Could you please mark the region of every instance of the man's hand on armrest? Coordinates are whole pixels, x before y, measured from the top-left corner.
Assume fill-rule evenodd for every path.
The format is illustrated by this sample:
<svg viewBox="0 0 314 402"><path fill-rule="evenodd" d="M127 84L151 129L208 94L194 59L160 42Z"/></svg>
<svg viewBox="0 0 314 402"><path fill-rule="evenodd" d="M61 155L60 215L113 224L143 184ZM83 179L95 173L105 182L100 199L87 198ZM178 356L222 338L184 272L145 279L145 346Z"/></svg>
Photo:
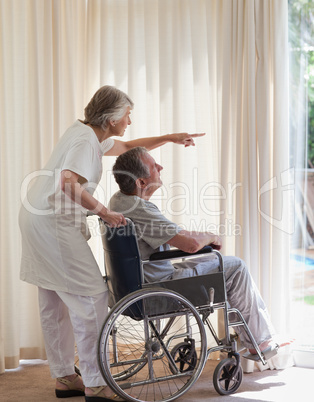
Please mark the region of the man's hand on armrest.
<svg viewBox="0 0 314 402"><path fill-rule="evenodd" d="M218 250L221 248L222 243L220 237L212 233L208 232L200 232L181 230L179 233L167 242L169 245L177 248L188 253L194 253L198 251L204 247L204 246L209 245Z"/></svg>
<svg viewBox="0 0 314 402"><path fill-rule="evenodd" d="M190 256L195 255L200 255L204 254L211 253L213 249L211 246L205 246L205 247L201 249L197 252L192 254L188 253L176 248L172 248L171 250L164 251L151 254L149 260L152 261L161 260L165 259L169 260L177 258L181 258Z"/></svg>

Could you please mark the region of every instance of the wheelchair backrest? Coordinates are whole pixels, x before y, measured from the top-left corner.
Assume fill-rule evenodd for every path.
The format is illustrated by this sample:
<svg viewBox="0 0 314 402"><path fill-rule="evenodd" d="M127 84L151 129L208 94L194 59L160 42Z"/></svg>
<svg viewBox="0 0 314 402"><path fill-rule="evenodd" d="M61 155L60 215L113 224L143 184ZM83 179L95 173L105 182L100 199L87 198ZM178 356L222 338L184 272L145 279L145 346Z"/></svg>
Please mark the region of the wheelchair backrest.
<svg viewBox="0 0 314 402"><path fill-rule="evenodd" d="M111 307L128 294L142 288L143 281L141 264L134 223L129 219L127 219L127 225L114 228L109 227L105 222L99 219L103 246L104 250L105 268L109 293L109 307Z"/></svg>

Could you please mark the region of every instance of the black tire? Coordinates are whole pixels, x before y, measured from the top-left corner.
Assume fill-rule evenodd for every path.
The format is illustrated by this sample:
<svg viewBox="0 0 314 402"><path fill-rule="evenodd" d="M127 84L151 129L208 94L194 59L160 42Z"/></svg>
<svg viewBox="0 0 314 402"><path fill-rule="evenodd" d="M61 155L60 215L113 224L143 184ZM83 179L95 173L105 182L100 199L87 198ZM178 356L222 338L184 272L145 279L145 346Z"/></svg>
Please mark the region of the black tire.
<svg viewBox="0 0 314 402"><path fill-rule="evenodd" d="M229 395L236 392L240 386L242 381L243 372L241 366L239 369L235 377L234 374L237 368L237 361L232 358L226 358L219 363L216 368L213 375L213 381L215 389L220 395Z"/></svg>
<svg viewBox="0 0 314 402"><path fill-rule="evenodd" d="M170 353L174 360L180 372L183 373L189 371L194 370L195 367L197 362L197 354L191 342L182 342L173 347L173 348ZM172 371L175 375L174 371L170 365L171 372Z"/></svg>
<svg viewBox="0 0 314 402"><path fill-rule="evenodd" d="M123 399L129 402L168 402L173 401L187 392L198 378L202 371L207 357L207 347L206 334L202 320L194 306L182 296L174 292L163 289L142 289L126 296L117 303L111 310L106 319L100 334L98 345L98 357L100 370L108 385ZM195 348L197 352L195 362L186 366L185 371L181 373L168 348L169 344L175 339L180 339L184 346L187 335L186 318L188 314L191 333L195 339ZM113 348L111 335L113 328L117 328L116 335L115 348Z"/></svg>

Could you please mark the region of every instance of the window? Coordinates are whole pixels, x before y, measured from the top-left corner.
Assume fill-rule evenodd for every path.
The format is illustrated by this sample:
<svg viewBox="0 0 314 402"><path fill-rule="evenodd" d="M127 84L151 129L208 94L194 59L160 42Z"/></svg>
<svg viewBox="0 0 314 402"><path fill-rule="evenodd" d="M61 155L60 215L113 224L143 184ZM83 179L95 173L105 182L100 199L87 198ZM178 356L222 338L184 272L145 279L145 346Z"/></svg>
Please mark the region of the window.
<svg viewBox="0 0 314 402"><path fill-rule="evenodd" d="M290 265L292 293L291 325L297 337L297 343L296 348L302 351L309 351L314 352L314 342L313 338L314 326L314 4L313 0L289 0L289 30L290 64L290 151L291 166L295 168L295 230L292 239Z"/></svg>

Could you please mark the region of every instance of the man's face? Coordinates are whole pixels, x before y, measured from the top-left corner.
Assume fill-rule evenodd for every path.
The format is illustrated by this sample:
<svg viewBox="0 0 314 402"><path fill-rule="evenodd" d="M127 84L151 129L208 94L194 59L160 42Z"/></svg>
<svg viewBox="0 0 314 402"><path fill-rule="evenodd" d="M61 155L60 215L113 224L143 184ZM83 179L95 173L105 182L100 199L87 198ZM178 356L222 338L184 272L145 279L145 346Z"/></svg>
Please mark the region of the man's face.
<svg viewBox="0 0 314 402"><path fill-rule="evenodd" d="M162 181L160 175L160 173L163 168L162 166L157 163L151 155L147 153L142 158L144 164L148 167L150 175L148 178L143 179L146 185L145 192L146 190L146 194L153 194L158 188L162 186Z"/></svg>

